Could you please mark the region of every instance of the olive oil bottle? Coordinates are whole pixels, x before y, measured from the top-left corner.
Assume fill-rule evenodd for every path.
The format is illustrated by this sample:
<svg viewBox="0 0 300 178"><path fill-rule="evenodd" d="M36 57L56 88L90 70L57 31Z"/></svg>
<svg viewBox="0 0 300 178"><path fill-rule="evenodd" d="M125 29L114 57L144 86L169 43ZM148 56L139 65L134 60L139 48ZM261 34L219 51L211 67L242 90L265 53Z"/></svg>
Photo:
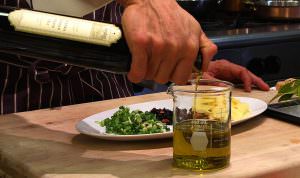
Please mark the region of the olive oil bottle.
<svg viewBox="0 0 300 178"><path fill-rule="evenodd" d="M125 73L129 71L131 62L131 55L129 50L120 25L88 20L80 18L31 10L23 9L17 9L13 7L4 6L0 6L0 49L12 54L57 62L61 62L78 66L91 68L118 73Z"/></svg>
<svg viewBox="0 0 300 178"><path fill-rule="evenodd" d="M4 7L0 8L2 20L4 16L9 22L9 25L13 27L15 31L17 31L34 34L64 39L77 41L106 46L110 46L114 43L117 43L121 39L122 35L121 29L113 24L106 23L93 21L72 17L30 10L24 9L10 9L10 11L7 7L4 13Z"/></svg>

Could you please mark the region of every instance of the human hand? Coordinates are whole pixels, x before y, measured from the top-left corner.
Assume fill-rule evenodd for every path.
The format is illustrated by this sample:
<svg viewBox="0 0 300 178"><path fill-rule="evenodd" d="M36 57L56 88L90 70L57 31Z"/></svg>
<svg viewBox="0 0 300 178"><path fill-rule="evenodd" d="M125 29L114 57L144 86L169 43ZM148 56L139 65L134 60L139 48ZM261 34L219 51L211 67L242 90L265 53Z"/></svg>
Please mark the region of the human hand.
<svg viewBox="0 0 300 178"><path fill-rule="evenodd" d="M269 89L269 86L261 79L245 68L236 64L235 64L223 59L224 60L218 60L210 62L207 72L203 72L203 78L210 79L215 79L215 78L228 81L235 82L243 82L245 91L250 92L251 90L252 85L256 85L259 89L266 91L270 90Z"/></svg>
<svg viewBox="0 0 300 178"><path fill-rule="evenodd" d="M159 83L164 83L171 81L180 84L186 83L192 71L192 67L197 57L200 48L203 60L202 70L206 72L210 60L215 55L217 48L206 36L202 30L200 24L187 12L181 8L175 0L119 0L120 3L124 5L125 9L122 18L122 25L125 37L131 53L132 55L132 62L130 71L128 74L128 79L135 83L145 80L153 80Z"/></svg>

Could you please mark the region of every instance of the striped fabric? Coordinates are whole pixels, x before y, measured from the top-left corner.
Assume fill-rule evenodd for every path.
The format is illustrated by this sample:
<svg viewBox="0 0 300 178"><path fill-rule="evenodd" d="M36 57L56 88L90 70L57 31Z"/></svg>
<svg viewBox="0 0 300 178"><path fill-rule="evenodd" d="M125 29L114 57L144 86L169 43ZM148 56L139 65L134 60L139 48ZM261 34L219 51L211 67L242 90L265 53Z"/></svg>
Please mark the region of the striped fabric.
<svg viewBox="0 0 300 178"><path fill-rule="evenodd" d="M54 62L43 61L21 56L0 53L0 114L4 114L32 110L36 109L56 107L73 104L125 97L133 95L132 87L131 83L127 80L126 75L122 75L73 66ZM83 17L87 19L93 19L99 21L105 21L115 23L120 23L122 10L120 5L114 1L106 6ZM33 7L29 4L26 4L25 0L0 0L0 5L14 6L18 7L27 8Z"/></svg>

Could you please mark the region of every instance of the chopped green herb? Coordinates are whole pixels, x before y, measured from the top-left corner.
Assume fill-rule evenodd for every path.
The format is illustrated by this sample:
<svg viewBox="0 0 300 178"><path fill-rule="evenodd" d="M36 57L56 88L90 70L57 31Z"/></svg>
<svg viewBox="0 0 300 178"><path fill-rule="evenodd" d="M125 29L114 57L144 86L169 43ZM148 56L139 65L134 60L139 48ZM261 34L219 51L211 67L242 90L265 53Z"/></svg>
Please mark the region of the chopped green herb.
<svg viewBox="0 0 300 178"><path fill-rule="evenodd" d="M115 112L111 118L107 118L101 121L96 121L100 126L105 127L106 127L106 133L115 134L125 135L144 134L161 133L166 132L170 130L166 125L166 124L156 119L156 115L152 113L147 111L143 112L139 110L129 111L131 110L127 107L121 106L117 112Z"/></svg>

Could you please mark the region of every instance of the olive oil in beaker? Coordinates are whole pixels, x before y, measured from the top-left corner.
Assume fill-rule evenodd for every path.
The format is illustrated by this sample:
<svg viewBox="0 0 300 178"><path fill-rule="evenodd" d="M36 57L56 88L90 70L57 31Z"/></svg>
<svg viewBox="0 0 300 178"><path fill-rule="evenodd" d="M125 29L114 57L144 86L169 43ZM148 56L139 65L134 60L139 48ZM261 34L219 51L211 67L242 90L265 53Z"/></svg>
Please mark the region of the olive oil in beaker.
<svg viewBox="0 0 300 178"><path fill-rule="evenodd" d="M187 120L180 123L177 123L174 129L173 148L173 155L174 163L175 167L204 171L220 169L227 166L229 164L230 156L230 128L228 128L227 123L223 123L219 121L204 119L190 119L192 120Z"/></svg>

